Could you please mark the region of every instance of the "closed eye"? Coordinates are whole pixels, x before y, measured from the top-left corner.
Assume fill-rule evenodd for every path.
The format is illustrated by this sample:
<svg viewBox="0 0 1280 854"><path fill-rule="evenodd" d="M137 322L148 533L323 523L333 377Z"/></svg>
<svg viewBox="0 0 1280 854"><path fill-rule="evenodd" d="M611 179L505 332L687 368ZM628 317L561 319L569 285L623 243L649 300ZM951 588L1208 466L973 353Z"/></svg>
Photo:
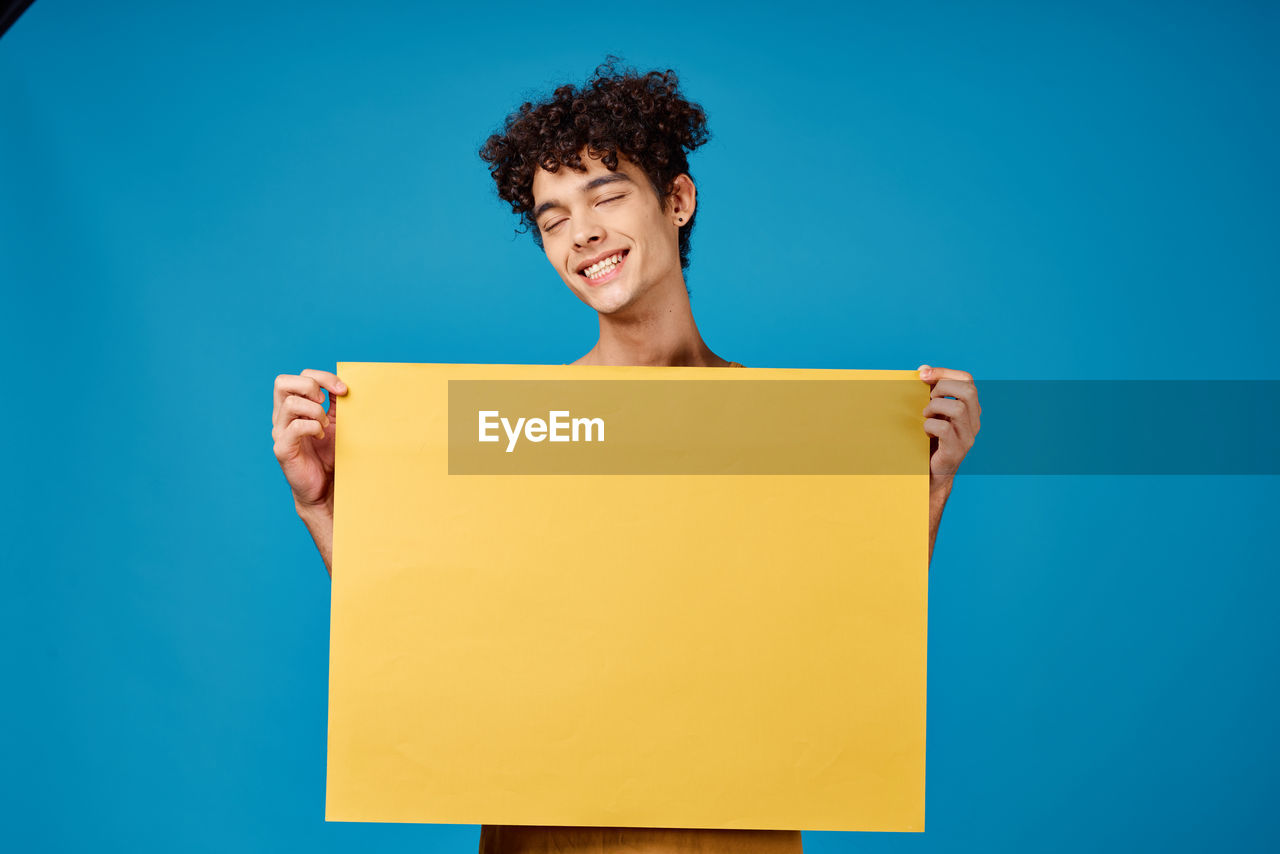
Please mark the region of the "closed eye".
<svg viewBox="0 0 1280 854"><path fill-rule="evenodd" d="M601 200L598 204L605 204L620 200L624 198L626 194L622 194L610 197Z"/></svg>

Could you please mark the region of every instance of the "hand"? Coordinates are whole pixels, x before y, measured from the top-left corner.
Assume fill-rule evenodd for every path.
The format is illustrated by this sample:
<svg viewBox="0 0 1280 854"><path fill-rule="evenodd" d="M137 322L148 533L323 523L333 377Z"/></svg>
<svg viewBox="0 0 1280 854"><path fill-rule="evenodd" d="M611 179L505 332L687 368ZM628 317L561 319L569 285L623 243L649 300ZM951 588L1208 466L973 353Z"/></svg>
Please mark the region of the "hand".
<svg viewBox="0 0 1280 854"><path fill-rule="evenodd" d="M336 425L337 396L346 394L348 388L335 374L307 368L298 375L279 374L274 383L273 429L274 453L291 487L298 509L323 508L332 513L332 495ZM324 411L322 389L330 391L329 411Z"/></svg>
<svg viewBox="0 0 1280 854"><path fill-rule="evenodd" d="M981 408L972 376L966 372L922 365L919 369L922 380L931 386L931 400L923 411L925 432L932 436L930 456L931 488L944 483L949 486L950 480L973 444L980 427Z"/></svg>

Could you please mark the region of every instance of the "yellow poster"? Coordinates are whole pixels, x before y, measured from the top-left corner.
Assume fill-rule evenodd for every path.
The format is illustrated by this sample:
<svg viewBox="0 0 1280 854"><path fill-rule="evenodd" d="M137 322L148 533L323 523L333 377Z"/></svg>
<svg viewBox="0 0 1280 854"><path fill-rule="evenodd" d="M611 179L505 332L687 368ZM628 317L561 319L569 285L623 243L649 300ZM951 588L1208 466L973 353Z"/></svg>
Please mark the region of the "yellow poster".
<svg viewBox="0 0 1280 854"><path fill-rule="evenodd" d="M924 830L929 437L922 430L929 390L914 371L813 370L339 363L349 393L340 402L336 451L327 810L328 820L593 826L909 831Z"/></svg>

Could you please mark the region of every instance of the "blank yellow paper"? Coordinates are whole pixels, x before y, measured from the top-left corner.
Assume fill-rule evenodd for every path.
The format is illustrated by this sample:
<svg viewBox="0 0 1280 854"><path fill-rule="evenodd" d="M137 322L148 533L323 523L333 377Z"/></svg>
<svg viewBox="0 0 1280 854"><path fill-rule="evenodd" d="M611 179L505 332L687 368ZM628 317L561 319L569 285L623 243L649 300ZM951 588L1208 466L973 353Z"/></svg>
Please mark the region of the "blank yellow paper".
<svg viewBox="0 0 1280 854"><path fill-rule="evenodd" d="M337 370L351 391L339 402L335 494L327 815L328 820L657 827L916 831L924 829L926 688L928 436L922 430L928 387L911 371L863 371L340 363ZM506 440L463 451L489 387L508 406L542 404L541 417L558 405L541 394L571 396L573 415L607 409L605 441L597 445L522 441L509 453ZM612 442L630 442L661 470L685 472L713 462L711 474L450 473L451 415L456 473L542 456L552 471L573 471L589 453L611 472L635 459ZM848 432L855 457L894 461L889 474L814 474L815 448L835 447ZM656 441L625 404L643 398L643 410L686 414ZM769 399L771 410L738 430L736 408ZM792 388L806 416L794 438L784 412ZM735 397L725 382L797 384ZM713 420L707 401L732 410L712 432L698 436L700 422ZM655 381L666 384L621 395L615 406L594 395ZM573 395L531 381L595 381ZM690 393L664 409L665 389ZM840 470L867 471L851 456ZM751 425L772 424L764 437Z"/></svg>

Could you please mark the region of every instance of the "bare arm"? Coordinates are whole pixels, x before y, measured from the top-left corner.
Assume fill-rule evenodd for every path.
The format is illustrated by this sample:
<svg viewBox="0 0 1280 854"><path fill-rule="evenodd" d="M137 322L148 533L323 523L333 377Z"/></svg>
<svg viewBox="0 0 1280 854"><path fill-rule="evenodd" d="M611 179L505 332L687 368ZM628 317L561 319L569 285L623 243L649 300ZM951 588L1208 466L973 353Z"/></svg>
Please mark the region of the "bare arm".
<svg viewBox="0 0 1280 854"><path fill-rule="evenodd" d="M327 571L332 578L332 553L333 517L331 509L321 506L308 507L300 504L295 500L295 505L297 512L309 531L319 551Z"/></svg>
<svg viewBox="0 0 1280 854"><path fill-rule="evenodd" d="M931 564L936 538L944 508L950 494L953 484L953 477L931 478L931 483L929 499L929 560Z"/></svg>

